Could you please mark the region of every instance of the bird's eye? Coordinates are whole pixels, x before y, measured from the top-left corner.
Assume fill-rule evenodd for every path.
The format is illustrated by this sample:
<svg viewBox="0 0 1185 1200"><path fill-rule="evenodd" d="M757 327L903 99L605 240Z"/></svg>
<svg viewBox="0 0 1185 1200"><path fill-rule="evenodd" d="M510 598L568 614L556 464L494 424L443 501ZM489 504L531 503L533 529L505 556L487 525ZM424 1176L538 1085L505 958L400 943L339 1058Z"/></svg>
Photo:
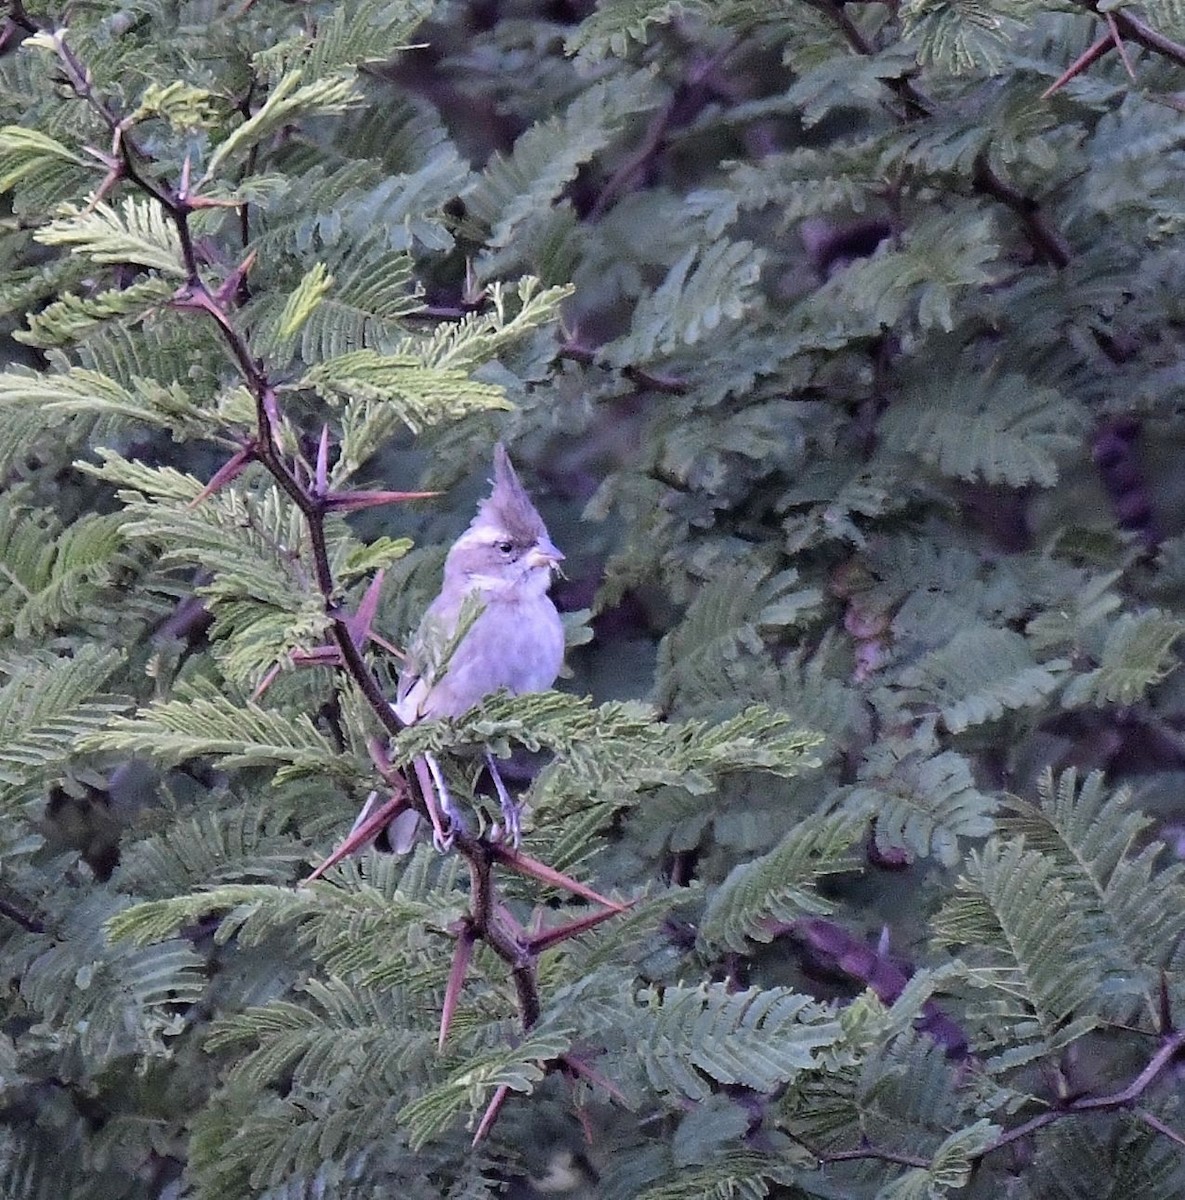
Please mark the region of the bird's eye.
<svg viewBox="0 0 1185 1200"><path fill-rule="evenodd" d="M495 543L495 549L500 553L504 555L509 555L513 549L513 543L507 540L503 540Z"/></svg>

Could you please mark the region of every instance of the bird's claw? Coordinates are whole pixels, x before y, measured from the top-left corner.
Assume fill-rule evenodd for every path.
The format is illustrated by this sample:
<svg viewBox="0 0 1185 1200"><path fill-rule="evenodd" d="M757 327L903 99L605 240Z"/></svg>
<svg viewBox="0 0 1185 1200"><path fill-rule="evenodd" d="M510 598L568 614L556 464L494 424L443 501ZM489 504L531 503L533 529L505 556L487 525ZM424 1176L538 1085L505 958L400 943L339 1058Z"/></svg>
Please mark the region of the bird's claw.
<svg viewBox="0 0 1185 1200"><path fill-rule="evenodd" d="M434 830L433 838L434 844L439 852L444 853L451 849L458 833L463 832L466 828L464 818L455 804L450 793L446 791L441 805L446 827L442 830Z"/></svg>
<svg viewBox="0 0 1185 1200"><path fill-rule="evenodd" d="M502 814L504 819L506 836L512 847L517 850L521 842L521 807L512 800L502 805Z"/></svg>
<svg viewBox="0 0 1185 1200"><path fill-rule="evenodd" d="M521 819L522 807L509 794L501 777L492 754L487 750L486 755L487 765L498 796L505 827L506 838L514 849L518 849L521 842ZM497 840L501 840L502 830L495 828L499 836Z"/></svg>
<svg viewBox="0 0 1185 1200"><path fill-rule="evenodd" d="M451 795L438 762L432 754L427 753L415 762L433 830L433 843L438 852L444 853L451 849L458 833L465 830L464 819Z"/></svg>

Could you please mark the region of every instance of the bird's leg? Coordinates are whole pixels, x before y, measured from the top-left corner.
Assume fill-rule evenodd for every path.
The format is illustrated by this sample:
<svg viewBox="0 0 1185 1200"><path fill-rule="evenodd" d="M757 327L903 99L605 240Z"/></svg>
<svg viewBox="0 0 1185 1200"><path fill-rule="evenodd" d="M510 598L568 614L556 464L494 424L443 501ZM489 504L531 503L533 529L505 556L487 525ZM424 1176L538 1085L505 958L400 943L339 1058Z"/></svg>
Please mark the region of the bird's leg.
<svg viewBox="0 0 1185 1200"><path fill-rule="evenodd" d="M521 841L521 807L509 794L502 779L491 751L487 749L485 755L487 766L499 799L508 837L513 848L517 849Z"/></svg>
<svg viewBox="0 0 1185 1200"><path fill-rule="evenodd" d="M422 786L430 820L433 826L433 840L438 851L444 852L451 848L457 832L464 828L464 820L449 791L439 764L433 754L425 752L423 756L415 760L416 771ZM430 777L430 782L423 778L424 764ZM442 826L442 815L447 822L447 829Z"/></svg>

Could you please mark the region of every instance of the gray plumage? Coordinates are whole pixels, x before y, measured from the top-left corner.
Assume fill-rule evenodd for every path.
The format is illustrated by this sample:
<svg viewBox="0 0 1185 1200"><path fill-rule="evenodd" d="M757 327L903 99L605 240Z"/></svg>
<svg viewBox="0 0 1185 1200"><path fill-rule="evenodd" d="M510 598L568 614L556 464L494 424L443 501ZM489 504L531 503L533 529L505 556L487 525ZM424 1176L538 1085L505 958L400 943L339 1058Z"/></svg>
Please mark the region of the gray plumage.
<svg viewBox="0 0 1185 1200"><path fill-rule="evenodd" d="M499 688L517 694L545 690L553 684L563 663L564 637L560 616L547 593L555 566L563 559L515 472L504 446L497 444L493 490L446 558L442 590L427 610L409 650L407 663L400 676L394 710L407 725L422 717L456 717ZM431 665L455 636L465 602L481 604L481 611L454 651L443 674L433 679Z"/></svg>
<svg viewBox="0 0 1185 1200"><path fill-rule="evenodd" d="M500 688L516 694L546 690L553 684L563 663L564 636L561 618L547 593L557 564L563 559L520 481L503 445L495 446L493 487L469 526L448 552L441 591L427 610L410 645L392 709L408 725L421 719L458 716ZM459 822L438 764L429 755L415 765L422 789L429 783L450 825ZM404 813L389 825L388 836L394 849L408 850L419 822L414 813ZM491 755L486 754L511 839L518 841L518 808L507 795ZM477 616L441 668L441 657L455 639L462 620L477 610ZM371 807L369 803L358 820L362 821Z"/></svg>

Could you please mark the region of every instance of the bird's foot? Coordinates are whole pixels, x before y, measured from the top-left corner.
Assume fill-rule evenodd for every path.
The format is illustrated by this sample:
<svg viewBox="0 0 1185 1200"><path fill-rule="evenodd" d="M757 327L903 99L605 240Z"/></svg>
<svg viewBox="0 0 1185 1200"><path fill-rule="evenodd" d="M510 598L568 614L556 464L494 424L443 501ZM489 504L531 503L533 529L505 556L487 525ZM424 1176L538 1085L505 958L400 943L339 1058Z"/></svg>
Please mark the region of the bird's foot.
<svg viewBox="0 0 1185 1200"><path fill-rule="evenodd" d="M444 853L451 849L458 833L465 830L464 819L449 791L439 764L434 755L426 753L424 757L434 788L425 794L433 830L433 842L438 852Z"/></svg>
<svg viewBox="0 0 1185 1200"><path fill-rule="evenodd" d="M521 844L521 820L522 806L509 795L492 754L487 749L486 756L487 766L497 793L505 827L505 837L516 851Z"/></svg>

